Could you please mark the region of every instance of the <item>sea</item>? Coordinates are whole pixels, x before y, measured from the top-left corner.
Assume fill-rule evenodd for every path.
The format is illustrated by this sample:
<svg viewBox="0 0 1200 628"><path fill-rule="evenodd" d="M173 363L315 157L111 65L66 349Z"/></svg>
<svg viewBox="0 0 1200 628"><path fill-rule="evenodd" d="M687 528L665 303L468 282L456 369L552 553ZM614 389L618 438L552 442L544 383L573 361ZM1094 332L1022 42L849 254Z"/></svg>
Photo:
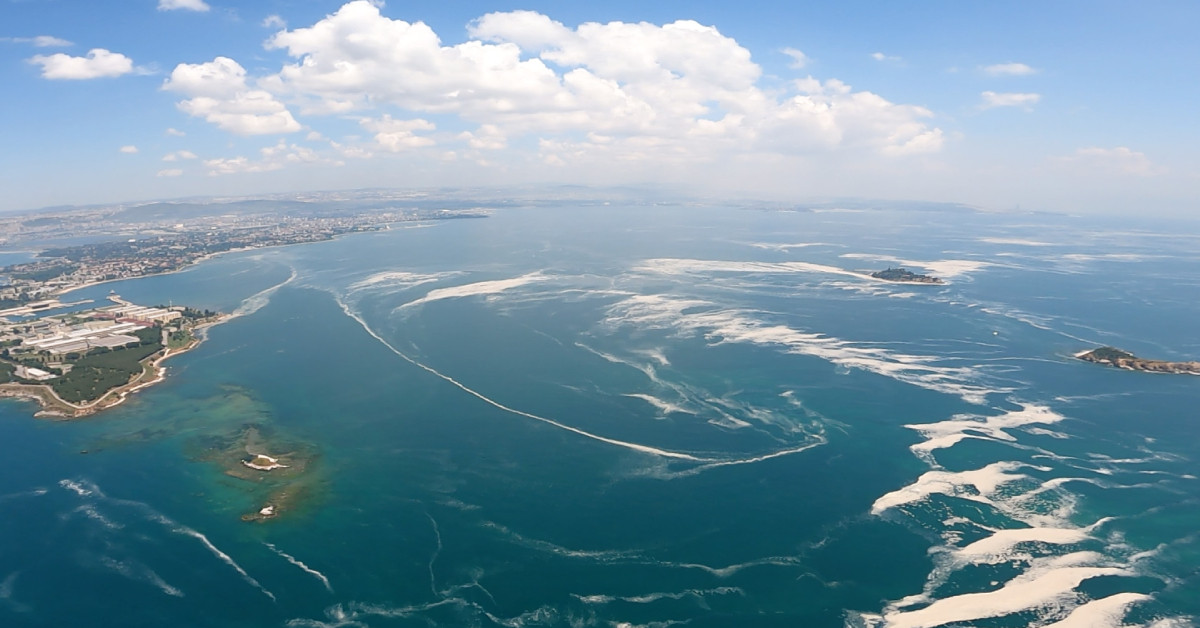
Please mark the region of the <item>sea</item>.
<svg viewBox="0 0 1200 628"><path fill-rule="evenodd" d="M177 273L91 286L64 297L101 304L111 292L143 305L186 305L232 313L197 349L166 361L167 379L101 414L72 422L35 418L31 402L0 399L0 626L390 627L395 626L1173 627L1195 625L1200 606L1200 377L1119 370L1074 359L1076 354L1105 344L1162 361L1200 359L1200 231L1194 222L979 211L930 205L799 208L625 204L497 209L487 218L406 223L325 242L226 254ZM303 471L239 472L240 460L258 452L302 462ZM935 275L945 284L892 284L866 275L892 266ZM277 517L251 516L274 503Z"/></svg>

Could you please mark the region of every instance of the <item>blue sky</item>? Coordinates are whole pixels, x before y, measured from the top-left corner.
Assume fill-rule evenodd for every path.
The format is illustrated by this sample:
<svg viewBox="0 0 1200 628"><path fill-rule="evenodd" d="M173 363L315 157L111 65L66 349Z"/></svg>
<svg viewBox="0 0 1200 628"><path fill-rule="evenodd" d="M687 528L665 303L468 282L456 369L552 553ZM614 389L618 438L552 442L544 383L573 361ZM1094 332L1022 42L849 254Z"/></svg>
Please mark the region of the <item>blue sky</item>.
<svg viewBox="0 0 1200 628"><path fill-rule="evenodd" d="M1200 127L1194 112L1200 91L1200 6L1193 2L824 3L632 2L402 2L137 0L109 3L68 0L0 0L0 165L0 210L158 198L351 188L547 184L660 184L701 194L793 200L840 196L965 202L987 208L1110 213L1193 215L1200 198Z"/></svg>

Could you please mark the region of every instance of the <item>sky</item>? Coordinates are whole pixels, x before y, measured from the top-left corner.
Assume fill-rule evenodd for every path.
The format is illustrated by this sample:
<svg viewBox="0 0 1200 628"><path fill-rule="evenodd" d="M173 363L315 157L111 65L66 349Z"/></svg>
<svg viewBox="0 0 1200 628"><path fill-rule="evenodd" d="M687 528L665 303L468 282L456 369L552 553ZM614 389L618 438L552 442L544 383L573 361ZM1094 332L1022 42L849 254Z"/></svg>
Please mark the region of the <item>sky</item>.
<svg viewBox="0 0 1200 628"><path fill-rule="evenodd" d="M1200 36L1200 4L1193 1L921 2L804 2L495 0L446 3L354 0L120 0L0 0L0 210L186 197L379 187L415 188L569 184L658 186L699 196L794 201L844 197L959 202L987 209L1200 217Z"/></svg>

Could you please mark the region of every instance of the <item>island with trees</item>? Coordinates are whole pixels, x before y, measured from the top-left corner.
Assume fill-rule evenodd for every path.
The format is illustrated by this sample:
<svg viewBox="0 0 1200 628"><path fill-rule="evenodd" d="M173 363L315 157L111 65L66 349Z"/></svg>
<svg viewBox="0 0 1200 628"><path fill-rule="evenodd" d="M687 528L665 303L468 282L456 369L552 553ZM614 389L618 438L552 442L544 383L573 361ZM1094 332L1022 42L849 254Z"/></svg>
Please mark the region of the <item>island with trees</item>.
<svg viewBox="0 0 1200 628"><path fill-rule="evenodd" d="M932 276L914 273L903 268L894 268L890 267L884 270L871 273L870 276L874 278L892 282L905 283L934 284L944 284L944 280Z"/></svg>
<svg viewBox="0 0 1200 628"><path fill-rule="evenodd" d="M1144 359L1122 350L1106 346L1077 354L1075 357L1081 360L1115 367L1123 369L1149 372L1200 375L1200 362L1194 361L1184 361L1180 362Z"/></svg>

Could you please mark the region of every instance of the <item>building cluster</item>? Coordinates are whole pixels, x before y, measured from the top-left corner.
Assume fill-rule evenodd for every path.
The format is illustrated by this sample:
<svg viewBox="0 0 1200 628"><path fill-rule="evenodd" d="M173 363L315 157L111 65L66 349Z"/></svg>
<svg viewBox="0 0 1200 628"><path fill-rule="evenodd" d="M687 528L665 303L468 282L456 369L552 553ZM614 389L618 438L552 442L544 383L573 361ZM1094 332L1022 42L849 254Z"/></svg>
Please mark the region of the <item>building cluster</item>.
<svg viewBox="0 0 1200 628"><path fill-rule="evenodd" d="M159 323L166 323L181 318L182 312L175 308L167 309L141 306L125 303L74 314L41 318L36 320L14 322L0 326L0 341L8 347L11 356L44 354L48 357L47 364L60 360L69 354L83 354L98 348L114 349L141 341L134 333ZM27 379L45 379L53 375L35 368L26 367Z"/></svg>
<svg viewBox="0 0 1200 628"><path fill-rule="evenodd" d="M351 216L327 217L230 218L219 217L187 226L174 225L183 232L170 231L154 237L126 240L112 240L45 251L44 258L9 267L0 274L0 302L20 303L52 296L88 284L158 274L182 269L206 256L231 250L289 245L327 240L346 233L383 229L390 222L412 219L410 215L393 212L378 212Z"/></svg>

